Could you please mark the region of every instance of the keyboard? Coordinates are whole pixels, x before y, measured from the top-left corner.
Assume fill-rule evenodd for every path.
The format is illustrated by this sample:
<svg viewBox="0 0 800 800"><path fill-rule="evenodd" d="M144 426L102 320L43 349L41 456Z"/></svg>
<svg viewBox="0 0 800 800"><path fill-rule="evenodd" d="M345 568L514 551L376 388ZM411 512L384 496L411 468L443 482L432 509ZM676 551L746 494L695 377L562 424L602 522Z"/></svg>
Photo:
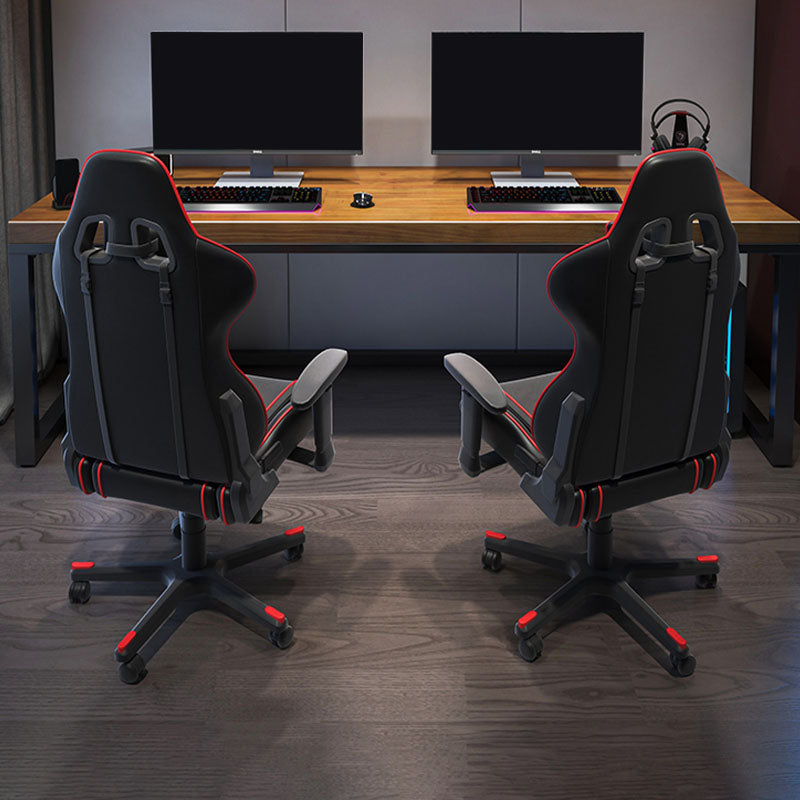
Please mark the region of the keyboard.
<svg viewBox="0 0 800 800"><path fill-rule="evenodd" d="M321 207L322 199L322 190L318 187L221 186L211 186L178 186L177 190L186 211L231 213L252 212L311 212Z"/></svg>
<svg viewBox="0 0 800 800"><path fill-rule="evenodd" d="M467 207L477 212L569 212L574 213L619 211L622 201L615 187L557 186L532 186L468 187L467 192Z"/></svg>

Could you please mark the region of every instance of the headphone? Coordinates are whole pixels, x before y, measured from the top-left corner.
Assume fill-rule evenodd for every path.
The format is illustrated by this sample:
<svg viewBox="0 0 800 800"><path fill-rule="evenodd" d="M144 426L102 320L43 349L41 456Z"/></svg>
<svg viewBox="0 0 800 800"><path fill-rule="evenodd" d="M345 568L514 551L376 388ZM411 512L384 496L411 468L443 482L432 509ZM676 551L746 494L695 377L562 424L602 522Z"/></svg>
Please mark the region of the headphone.
<svg viewBox="0 0 800 800"><path fill-rule="evenodd" d="M650 123L652 133L651 138L652 142L651 151L655 152L668 149L688 147L706 150L710 128L710 118L707 112L700 104L688 99L675 98L665 101L656 107L651 116ZM705 117L705 123L694 114L686 110L677 110L666 112L661 118L656 121L656 116L660 109L669 104L678 103L687 103L699 109ZM672 116L676 117L672 142L670 142L666 135L658 133L658 129L666 119ZM695 136L689 142L686 121L687 116L693 119L703 128L701 136Z"/></svg>

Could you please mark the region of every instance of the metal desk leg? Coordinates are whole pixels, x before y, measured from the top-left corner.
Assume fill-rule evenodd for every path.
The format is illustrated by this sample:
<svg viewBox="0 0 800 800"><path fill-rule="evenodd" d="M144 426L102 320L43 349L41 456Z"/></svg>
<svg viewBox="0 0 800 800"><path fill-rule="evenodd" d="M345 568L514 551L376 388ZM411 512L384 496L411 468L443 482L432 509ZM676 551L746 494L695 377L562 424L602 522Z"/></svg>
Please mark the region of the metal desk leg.
<svg viewBox="0 0 800 800"><path fill-rule="evenodd" d="M731 316L729 363L730 384L727 423L728 430L733 435L740 433L743 427L744 385L747 295L747 288L744 284L739 283L734 299Z"/></svg>
<svg viewBox="0 0 800 800"><path fill-rule="evenodd" d="M775 256L772 332L772 346L770 372L770 398L769 421L765 418L749 398L745 397L744 421L748 432L773 466L792 466L793 460L794 411L798 321L798 308L800 284L800 256Z"/></svg>
<svg viewBox="0 0 800 800"><path fill-rule="evenodd" d="M37 360L37 344L34 283L34 254L13 252L10 246L8 259L9 274L13 368L15 439L15 462L17 466L34 466L64 427L65 421L63 392L53 403L43 417L39 418L39 406Z"/></svg>

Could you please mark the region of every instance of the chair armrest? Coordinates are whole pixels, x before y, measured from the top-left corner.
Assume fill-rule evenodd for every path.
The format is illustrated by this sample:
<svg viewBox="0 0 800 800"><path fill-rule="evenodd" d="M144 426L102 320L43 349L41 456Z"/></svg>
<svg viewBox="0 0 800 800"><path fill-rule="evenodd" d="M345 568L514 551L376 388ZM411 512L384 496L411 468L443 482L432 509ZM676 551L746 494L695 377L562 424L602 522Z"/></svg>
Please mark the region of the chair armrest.
<svg viewBox="0 0 800 800"><path fill-rule="evenodd" d="M330 348L318 354L305 368L293 386L291 400L293 406L301 411L314 405L331 385L347 363L348 357L347 351L334 348Z"/></svg>
<svg viewBox="0 0 800 800"><path fill-rule="evenodd" d="M507 398L500 385L491 373L481 364L469 355L462 353L454 353L444 356L444 365L447 370L471 396L475 398L484 409L494 414L502 414L507 408Z"/></svg>

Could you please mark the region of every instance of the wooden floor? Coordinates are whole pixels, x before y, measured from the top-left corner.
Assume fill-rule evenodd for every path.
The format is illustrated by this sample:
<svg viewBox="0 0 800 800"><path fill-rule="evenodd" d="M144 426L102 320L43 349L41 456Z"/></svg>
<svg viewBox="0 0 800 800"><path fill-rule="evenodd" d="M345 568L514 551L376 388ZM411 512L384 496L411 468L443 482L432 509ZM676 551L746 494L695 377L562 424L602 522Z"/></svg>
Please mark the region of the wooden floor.
<svg viewBox="0 0 800 800"><path fill-rule="evenodd" d="M329 800L458 798L559 800L792 799L800 797L800 470L772 470L748 438L734 441L731 469L714 490L665 500L617 516L617 548L640 556L720 554L722 571L717 591L695 590L691 578L641 586L646 597L689 641L699 663L694 677L673 678L605 614L578 620L547 637L543 658L531 665L518 658L512 623L558 585L562 576L510 557L496 575L480 568L482 534L489 527L517 537L580 549L581 533L553 527L518 488L518 479L506 466L474 480L458 471L458 390L442 369L348 369L335 393L336 462L323 476L289 463L280 472L281 484L268 503L263 526L209 527L210 546L234 546L302 524L309 535L303 560L290 565L275 557L234 574L241 585L288 614L297 632L289 650L278 650L224 616L205 611L191 616L150 662L150 675L137 687L119 682L113 648L153 599L150 587L125 596L97 583L91 603L75 607L66 602L70 561L160 559L175 553L168 512L123 501L83 496L69 486L55 446L36 469L12 467L13 430L0 428L0 797L93 799L258 798Z"/></svg>

